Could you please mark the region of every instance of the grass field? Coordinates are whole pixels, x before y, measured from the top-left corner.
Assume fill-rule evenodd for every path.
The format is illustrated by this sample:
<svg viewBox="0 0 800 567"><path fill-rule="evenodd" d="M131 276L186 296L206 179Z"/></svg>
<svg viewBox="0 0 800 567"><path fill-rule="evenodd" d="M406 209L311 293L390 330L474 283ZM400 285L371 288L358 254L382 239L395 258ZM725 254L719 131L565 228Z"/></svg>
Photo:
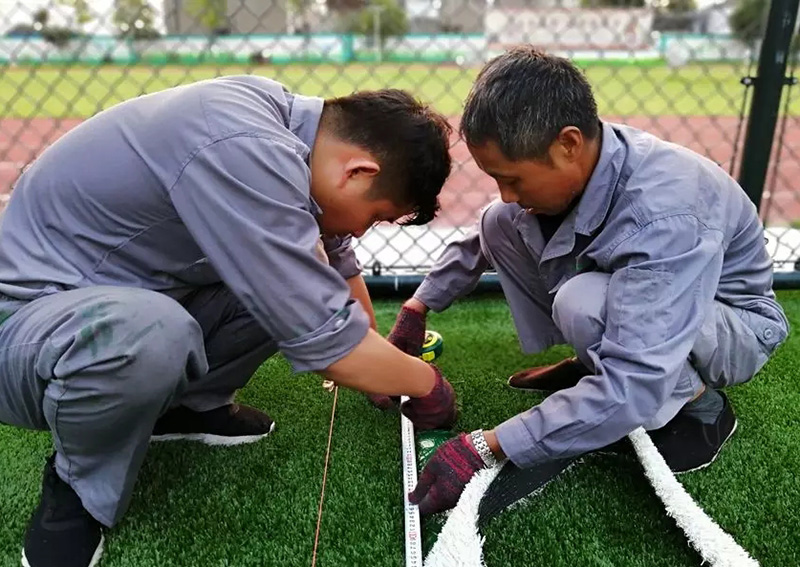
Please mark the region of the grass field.
<svg viewBox="0 0 800 567"><path fill-rule="evenodd" d="M241 566L309 566L311 561L324 456L333 396L320 388L320 379L310 375L292 376L282 359L270 360L240 396L240 400L268 410L278 422L275 434L264 442L247 447L211 449L190 444L156 445L148 455L130 512L109 537L103 567ZM502 514L488 526L486 549L488 567L527 565L680 567L698 565L700 561L662 510L636 463L613 457L595 457L574 468L528 504ZM797 373L800 336L795 332L754 382L728 391L740 419L740 428L719 460L709 469L680 477L683 484L703 508L765 566L800 565L798 504L800 497L800 380ZM333 444L317 563L320 567L403 566L403 537L398 414L382 414L354 392L341 391L334 429ZM556 361L570 352L562 346L536 356L521 356L506 306L498 299L467 300L430 320L430 326L444 334L446 345L440 364L459 393L462 410L458 430L489 427L533 405L539 398L506 389L505 376L527 365ZM0 428L0 567L17 566L24 526L37 500L43 460L51 452L48 434ZM800 291L778 295L794 328L800 327ZM377 308L381 331L388 332L399 304L379 301ZM434 537L438 522L426 521L427 545Z"/></svg>
<svg viewBox="0 0 800 567"><path fill-rule="evenodd" d="M255 73L273 78L284 83L292 90L309 95L326 96L347 94L357 89L370 89L391 86L410 90L422 99L433 102L440 111L449 115L458 115L478 69L418 64L347 65L295 65L267 67L84 67L0 68L0 117L87 117L114 104L141 94L224 74ZM601 114L612 116L642 115L647 116L675 115L688 116L734 116L739 114L744 90L738 80L747 73L743 64L721 64L695 65L673 70L665 66L614 66L597 64L587 67L586 72L595 89ZM790 111L800 115L800 101L793 100Z"/></svg>

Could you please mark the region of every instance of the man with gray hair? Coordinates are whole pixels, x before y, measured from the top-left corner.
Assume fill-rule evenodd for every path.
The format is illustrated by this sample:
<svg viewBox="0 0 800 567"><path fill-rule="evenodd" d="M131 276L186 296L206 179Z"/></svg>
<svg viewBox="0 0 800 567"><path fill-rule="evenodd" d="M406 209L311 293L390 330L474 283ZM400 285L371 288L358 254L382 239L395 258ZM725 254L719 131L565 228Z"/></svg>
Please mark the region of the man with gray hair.
<svg viewBox="0 0 800 567"><path fill-rule="evenodd" d="M757 212L740 186L712 161L639 130L600 121L591 87L581 72L567 60L547 55L528 47L518 47L494 59L483 69L467 100L460 130L478 166L497 181L501 199L484 209L475 229L461 240L450 244L402 312L395 327L421 344L427 310L442 311L473 289L488 266L496 269L524 350L536 353L561 342L574 346L576 357L550 367L522 371L509 379L513 388L553 392L543 402L490 430L463 434L440 447L422 473L412 498L426 514L452 507L472 475L482 467L507 458L522 469L591 452L615 443L643 425L674 472L692 471L710 464L737 426L729 399L718 389L750 381L786 337L789 324L772 291L772 265Z"/></svg>

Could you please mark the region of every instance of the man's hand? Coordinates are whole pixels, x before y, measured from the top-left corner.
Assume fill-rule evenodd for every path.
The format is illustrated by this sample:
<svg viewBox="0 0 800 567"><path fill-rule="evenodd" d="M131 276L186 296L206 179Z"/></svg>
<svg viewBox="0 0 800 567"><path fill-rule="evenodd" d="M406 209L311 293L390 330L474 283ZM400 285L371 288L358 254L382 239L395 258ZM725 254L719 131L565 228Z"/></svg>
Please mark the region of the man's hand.
<svg viewBox="0 0 800 567"><path fill-rule="evenodd" d="M366 396L373 405L378 408L382 410L388 410L394 407L400 403L400 398L396 396L388 396L381 394L366 394Z"/></svg>
<svg viewBox="0 0 800 567"><path fill-rule="evenodd" d="M415 300L412 299L404 304L387 339L391 343L404 352L412 356L419 356L424 342L426 327L426 315L424 309L415 308ZM416 304L422 305L417 300Z"/></svg>
<svg viewBox="0 0 800 567"><path fill-rule="evenodd" d="M424 341L426 328L426 318L425 313L427 309L422 303L411 298L403 306L397 318L394 326L387 339L391 343L402 351L412 356L419 356ZM377 394L367 394L368 398L373 405L383 410L387 410L399 403L399 397L393 397Z"/></svg>
<svg viewBox="0 0 800 567"><path fill-rule="evenodd" d="M435 382L433 388L427 395L420 397L413 397L404 402L401 406L401 412L411 420L417 430L444 429L450 428L455 422L457 417L456 396L452 387L436 366L430 365L435 373Z"/></svg>
<svg viewBox="0 0 800 567"><path fill-rule="evenodd" d="M475 473L485 467L484 462L472 444L468 434L462 433L461 435L444 443L431 458L423 470L418 483L413 492L409 494L410 503L419 505L419 512L424 515L441 512L455 506L464 489Z"/></svg>

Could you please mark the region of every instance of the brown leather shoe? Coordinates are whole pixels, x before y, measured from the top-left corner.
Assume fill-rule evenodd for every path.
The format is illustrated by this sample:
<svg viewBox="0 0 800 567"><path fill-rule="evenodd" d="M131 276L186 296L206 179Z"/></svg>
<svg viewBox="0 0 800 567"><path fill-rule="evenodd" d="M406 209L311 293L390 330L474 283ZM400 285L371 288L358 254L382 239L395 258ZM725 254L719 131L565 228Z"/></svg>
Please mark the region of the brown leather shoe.
<svg viewBox="0 0 800 567"><path fill-rule="evenodd" d="M592 371L582 364L578 359L573 357L562 361L554 365L530 368L513 374L508 380L508 385L512 388L532 392L552 392L569 388L575 386L583 376L592 375Z"/></svg>

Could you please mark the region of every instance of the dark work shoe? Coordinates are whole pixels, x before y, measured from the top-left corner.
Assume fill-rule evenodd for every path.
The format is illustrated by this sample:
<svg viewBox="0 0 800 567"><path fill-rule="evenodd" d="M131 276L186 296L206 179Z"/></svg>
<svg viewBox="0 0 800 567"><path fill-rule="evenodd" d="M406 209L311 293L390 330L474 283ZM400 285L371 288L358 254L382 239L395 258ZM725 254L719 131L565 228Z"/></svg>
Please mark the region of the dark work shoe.
<svg viewBox="0 0 800 567"><path fill-rule="evenodd" d="M200 412L181 406L168 410L156 423L151 439L153 441L161 441L184 440L197 441L210 445L230 446L255 442L266 437L274 430L275 423L267 414L251 407L237 404L230 404L210 411Z"/></svg>
<svg viewBox="0 0 800 567"><path fill-rule="evenodd" d="M593 373L576 358L569 358L555 365L536 367L521 371L514 374L508 379L508 385L512 388L532 392L552 392L569 388L574 386L584 377Z"/></svg>
<svg viewBox="0 0 800 567"><path fill-rule="evenodd" d="M40 502L32 517L26 533L22 557L22 567L94 567L99 563L103 548L102 526L84 508L80 499L73 489L58 476L54 468L55 455L48 459L44 470L42 494Z"/></svg>
<svg viewBox="0 0 800 567"><path fill-rule="evenodd" d="M673 472L682 473L701 469L711 464L717 457L723 446L736 430L737 422L732 406L724 393L719 392L723 399L723 407L715 421L710 424L706 424L682 410L669 422L664 427L649 432L651 439Z"/></svg>

